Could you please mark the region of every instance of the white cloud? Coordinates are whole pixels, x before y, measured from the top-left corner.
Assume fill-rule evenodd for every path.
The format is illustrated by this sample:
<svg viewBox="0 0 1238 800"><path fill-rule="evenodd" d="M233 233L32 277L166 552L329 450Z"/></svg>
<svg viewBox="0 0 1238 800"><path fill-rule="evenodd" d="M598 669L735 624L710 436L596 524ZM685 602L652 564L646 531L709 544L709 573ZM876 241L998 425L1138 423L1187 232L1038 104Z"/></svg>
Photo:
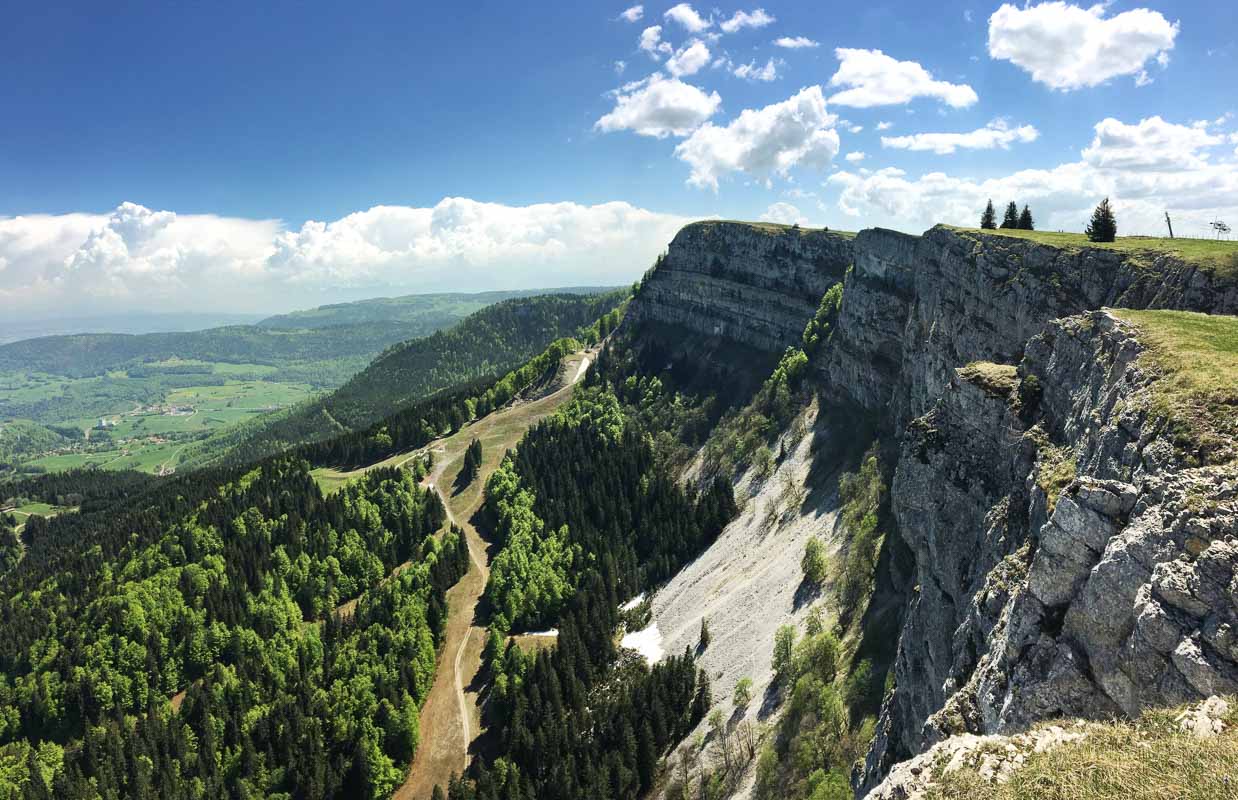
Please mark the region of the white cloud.
<svg viewBox="0 0 1238 800"><path fill-rule="evenodd" d="M1094 126L1095 136L1090 146L1081 152L1085 161L1100 169L1115 169L1137 171L1169 171L1198 169L1206 166L1208 157L1205 149L1225 142L1223 135L1209 133L1205 126L1186 126L1167 122L1159 116L1152 116L1132 125L1125 124L1114 118L1106 118Z"/></svg>
<svg viewBox="0 0 1238 800"><path fill-rule="evenodd" d="M859 151L854 151L846 154L845 159L846 161L854 163L864 160L866 157L866 153Z"/></svg>
<svg viewBox="0 0 1238 800"><path fill-rule="evenodd" d="M633 23L642 19L644 12L644 6L637 4L626 9L618 16L629 23Z"/></svg>
<svg viewBox="0 0 1238 800"><path fill-rule="evenodd" d="M853 134L858 134L864 130L864 126L845 119L840 119L838 125Z"/></svg>
<svg viewBox="0 0 1238 800"><path fill-rule="evenodd" d="M659 60L662 55L671 53L673 49L669 43L661 40L661 26L650 26L643 30L638 43L639 49L647 53L655 60Z"/></svg>
<svg viewBox="0 0 1238 800"><path fill-rule="evenodd" d="M974 90L966 84L955 84L937 80L917 62L897 60L877 50L838 48L835 53L840 62L839 68L828 84L833 87L848 87L828 98L831 103L857 107L868 107L907 103L918 97L934 98L956 109L973 105L978 99Z"/></svg>
<svg viewBox="0 0 1238 800"><path fill-rule="evenodd" d="M773 44L778 47L788 49L795 49L814 48L819 46L819 42L803 36L796 36L794 37L781 37L774 40Z"/></svg>
<svg viewBox="0 0 1238 800"><path fill-rule="evenodd" d="M788 99L759 109L746 109L726 127L706 123L677 147L674 154L693 168L688 182L696 187L717 189L719 178L728 173L741 172L766 181L775 174L785 177L795 166L825 168L839 151L839 136L833 128L835 117L830 114L819 86L810 86Z"/></svg>
<svg viewBox="0 0 1238 800"><path fill-rule="evenodd" d="M987 199L999 205L1009 201L1030 205L1041 228L1080 231L1097 201L1109 196L1117 209L1120 234L1163 234L1163 212L1171 211L1178 234L1207 235L1207 222L1216 217L1238 219L1238 163L1231 161L1212 163L1205 158L1207 148L1217 146L1221 137L1195 127L1173 125L1155 117L1128 126L1109 119L1096 124L1096 136L1081 160L1046 169L1031 169L982 180L932 171L914 179L902 170L889 167L871 172L837 172L828 177L826 184L840 189L837 206L845 213L862 219L865 225L888 225L907 230L922 230L937 222L974 226Z"/></svg>
<svg viewBox="0 0 1238 800"><path fill-rule="evenodd" d="M626 69L627 65L624 60L617 60L613 62L613 67L616 75L622 75Z"/></svg>
<svg viewBox="0 0 1238 800"><path fill-rule="evenodd" d="M1106 5L1100 4L1084 8L1058 1L1022 8L1004 3L989 19L988 49L991 58L1008 60L1030 73L1033 79L1054 89L1069 90L1095 86L1117 76L1136 75L1137 84L1150 82L1143 65L1154 58L1163 67L1168 64L1168 50L1173 48L1178 29L1178 23L1171 23L1159 12L1143 8L1134 9L1106 18Z"/></svg>
<svg viewBox="0 0 1238 800"><path fill-rule="evenodd" d="M665 12L664 19L675 21L691 33L698 33L712 26L712 19L704 19L687 3L680 3Z"/></svg>
<svg viewBox="0 0 1238 800"><path fill-rule="evenodd" d="M666 62L667 70L675 77L687 76L694 74L704 67L709 64L711 56L708 48L701 40L693 40L675 53Z"/></svg>
<svg viewBox="0 0 1238 800"><path fill-rule="evenodd" d="M110 214L31 215L0 219L0 306L28 316L140 309L266 311L338 301L342 292L429 291L627 283L640 272L688 219L644 210L621 202L585 206L569 202L511 206L448 197L432 208L378 206L331 222L309 221L294 231L283 230L277 221L176 214L126 202Z"/></svg>
<svg viewBox="0 0 1238 800"><path fill-rule="evenodd" d="M762 8L758 8L751 12L738 11L729 19L720 23L720 28L727 33L733 33L744 28L760 28L771 24L776 21L774 17L770 15Z"/></svg>
<svg viewBox="0 0 1238 800"><path fill-rule="evenodd" d="M778 78L777 69L782 62L769 58L764 66L758 67L755 61L748 64L738 66L733 70L733 74L740 78L754 81L769 82Z"/></svg>
<svg viewBox="0 0 1238 800"><path fill-rule="evenodd" d="M973 22L973 13L971 9L966 9L962 12L966 23L970 23Z"/></svg>
<svg viewBox="0 0 1238 800"><path fill-rule="evenodd" d="M605 132L631 130L641 135L663 138L669 135L686 136L716 112L722 101L717 92L707 94L697 87L655 73L646 79L628 84L616 94L616 104L613 110L596 121L595 129Z"/></svg>
<svg viewBox="0 0 1238 800"><path fill-rule="evenodd" d="M887 130L893 127L893 123L888 121L881 121L877 123L876 128L877 131L882 131Z"/></svg>
<svg viewBox="0 0 1238 800"><path fill-rule="evenodd" d="M808 220L795 205L785 202L775 202L769 206L759 219L762 221L783 224L797 224L803 226L808 224Z"/></svg>
<svg viewBox="0 0 1238 800"><path fill-rule="evenodd" d="M997 148L1008 149L1012 143L1029 143L1038 139L1039 133L1031 124L1012 128L1005 120L998 119L988 123L985 127L964 133L920 133L903 136L880 138L883 147L916 151L929 151L939 154L952 154L958 149L990 149Z"/></svg>

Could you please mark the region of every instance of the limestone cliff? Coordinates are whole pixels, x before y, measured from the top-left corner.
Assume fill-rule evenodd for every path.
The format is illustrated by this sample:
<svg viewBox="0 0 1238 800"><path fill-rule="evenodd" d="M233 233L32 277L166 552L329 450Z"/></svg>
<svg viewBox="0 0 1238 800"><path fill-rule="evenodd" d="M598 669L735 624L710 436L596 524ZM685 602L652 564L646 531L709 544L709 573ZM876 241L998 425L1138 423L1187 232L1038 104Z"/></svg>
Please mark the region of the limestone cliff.
<svg viewBox="0 0 1238 800"><path fill-rule="evenodd" d="M632 306L632 319L674 325L696 335L722 338L764 351L780 353L788 346L797 345L827 288L842 279L852 260L853 237L849 234L779 225L708 221L688 225L678 233L642 288L640 301Z"/></svg>
<svg viewBox="0 0 1238 800"><path fill-rule="evenodd" d="M1137 323L1118 309L1175 309L1227 315L1238 313L1238 281L1233 270L1200 267L1171 255L1090 247L1054 247L1031 240L937 226L919 237L875 228L855 235L703 222L682 230L632 306L632 318L671 326L688 336L721 338L772 354L797 343L823 292L846 273L843 300L828 343L813 356L825 415L857 410L877 420L881 436L897 455L889 502L898 537L914 559L914 577L887 575L906 592L892 691L883 702L877 733L855 787L861 795L879 783L893 766L956 734L1012 734L1051 717L1135 716L1147 706L1176 705L1238 690L1238 445L1231 405L1220 411L1231 418L1220 445L1191 442L1157 397L1164 373L1149 356L1151 344Z"/></svg>

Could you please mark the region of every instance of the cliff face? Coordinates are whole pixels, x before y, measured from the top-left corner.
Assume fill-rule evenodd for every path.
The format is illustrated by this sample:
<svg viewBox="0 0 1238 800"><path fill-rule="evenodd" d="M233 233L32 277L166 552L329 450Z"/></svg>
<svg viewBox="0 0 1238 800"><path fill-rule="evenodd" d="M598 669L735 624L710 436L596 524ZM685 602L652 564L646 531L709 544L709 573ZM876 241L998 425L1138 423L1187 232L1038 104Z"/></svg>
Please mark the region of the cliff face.
<svg viewBox="0 0 1238 800"><path fill-rule="evenodd" d="M829 342L814 357L826 415L853 408L877 419L884 440L896 443L897 463L889 494L894 522L914 561L894 668L896 686L886 698L858 788L863 795L897 764L956 734L1009 734L1047 718L1135 716L1145 707L1171 705L1238 690L1238 463L1229 458L1203 467L1154 401L1161 373L1147 357L1150 342L1130 320L1105 308L1171 309L1238 314L1238 279L1164 255L1132 254L1097 248L1061 249L1022 239L937 227L918 237L879 229L862 231L852 240L833 234L710 222L683 230L633 306L632 317L674 325L690 334L725 338L772 354L797 343L822 294L853 263Z"/></svg>
<svg viewBox="0 0 1238 800"><path fill-rule="evenodd" d="M1142 264L1111 251L1068 252L1016 239L968 234L939 226L918 239L883 231L861 232L833 340L818 364L831 397L881 415L902 444L890 498L901 535L915 556L917 580L909 599L895 668L896 688L885 705L860 788L872 787L893 764L956 732L1000 733L1055 715L1102 717L1238 689L1238 630L1233 583L1238 516L1233 468L1189 469L1161 420L1149 416L1151 375L1137 361L1144 348L1133 328L1107 312L1079 313L1106 306L1185 309L1222 313L1238 311L1234 284L1167 257Z"/></svg>
<svg viewBox="0 0 1238 800"><path fill-rule="evenodd" d="M841 279L852 260L853 238L849 234L772 225L723 222L702 222L686 226L675 237L657 268L653 271L631 311L632 319L673 325L700 336L717 337L775 354L799 343L805 326L815 313L824 292Z"/></svg>
<svg viewBox="0 0 1238 800"><path fill-rule="evenodd" d="M1104 307L1185 309L1228 314L1238 313L1238 282L1218 280L1203 270L1165 255L1140 261L1117 251L1096 249L1074 252L1012 237L982 235L939 226L918 237L877 229L861 231L855 239L854 271L848 280L834 338L821 367L829 379L830 392L837 398L889 416L895 430L928 411L955 368L976 360L1016 363L1027 341L1049 320Z"/></svg>

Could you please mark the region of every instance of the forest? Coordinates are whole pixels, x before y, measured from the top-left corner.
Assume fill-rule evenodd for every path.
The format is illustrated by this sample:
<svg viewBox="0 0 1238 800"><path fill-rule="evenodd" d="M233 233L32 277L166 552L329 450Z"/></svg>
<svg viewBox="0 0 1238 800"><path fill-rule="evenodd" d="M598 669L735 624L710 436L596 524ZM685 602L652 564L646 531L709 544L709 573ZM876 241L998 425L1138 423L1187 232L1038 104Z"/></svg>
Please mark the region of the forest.
<svg viewBox="0 0 1238 800"><path fill-rule="evenodd" d="M633 653L617 650L614 631L637 620L619 609L624 600L661 583L710 543L737 511L729 482L716 481L695 495L675 482L666 465L659 463L639 421L626 415L611 387L592 375L561 412L530 430L487 483L484 515L500 546L485 594L492 616L486 655L492 684L488 713L490 758L476 760L470 774L451 783L446 792L452 799L609 797L636 798L653 785L664 753L702 720L711 705L709 679L696 668L693 652L672 656L651 667ZM508 641L507 633L543 625L558 626L557 646L530 656Z"/></svg>
<svg viewBox="0 0 1238 800"><path fill-rule="evenodd" d="M432 680L446 609L445 592L468 567L467 549L458 530L438 535L446 519L437 495L416 485L425 467L375 470L335 494L323 497L303 460L282 457L249 468L166 482L131 501L96 512L31 522L26 529L29 553L0 580L3 589L0 710L0 767L28 797L383 797L401 780L418 739L418 713Z"/></svg>

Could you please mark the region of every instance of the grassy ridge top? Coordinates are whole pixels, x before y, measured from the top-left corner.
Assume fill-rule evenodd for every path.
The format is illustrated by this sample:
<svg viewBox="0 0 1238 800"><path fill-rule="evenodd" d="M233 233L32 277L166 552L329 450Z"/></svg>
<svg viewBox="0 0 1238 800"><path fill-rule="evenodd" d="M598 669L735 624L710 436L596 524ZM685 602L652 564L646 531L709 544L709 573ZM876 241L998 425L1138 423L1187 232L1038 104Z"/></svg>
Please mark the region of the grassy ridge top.
<svg viewBox="0 0 1238 800"><path fill-rule="evenodd" d="M684 229L696 227L703 228L722 226L740 226L771 235L780 235L794 231L804 235L824 232L841 236L847 238L854 238L857 233L850 231L844 231L827 228L819 228L761 221L753 221L714 219L694 222L686 225Z"/></svg>
<svg viewBox="0 0 1238 800"><path fill-rule="evenodd" d="M1083 233L1073 233L1008 229L985 230L974 228L941 225L945 228L970 235L999 236L1026 240L1067 250L1098 249L1112 250L1139 258L1148 258L1163 255L1172 255L1188 263L1207 268L1219 274L1230 276L1238 275L1238 241L1230 241L1140 236L1119 237L1112 243L1090 242Z"/></svg>
<svg viewBox="0 0 1238 800"><path fill-rule="evenodd" d="M1238 317L1181 311L1116 309L1112 313L1136 327L1147 349L1144 356L1162 376L1154 388L1155 409L1171 420L1184 440L1200 449L1207 461L1226 461L1238 457Z"/></svg>

